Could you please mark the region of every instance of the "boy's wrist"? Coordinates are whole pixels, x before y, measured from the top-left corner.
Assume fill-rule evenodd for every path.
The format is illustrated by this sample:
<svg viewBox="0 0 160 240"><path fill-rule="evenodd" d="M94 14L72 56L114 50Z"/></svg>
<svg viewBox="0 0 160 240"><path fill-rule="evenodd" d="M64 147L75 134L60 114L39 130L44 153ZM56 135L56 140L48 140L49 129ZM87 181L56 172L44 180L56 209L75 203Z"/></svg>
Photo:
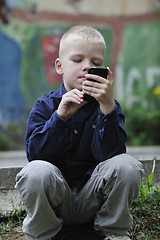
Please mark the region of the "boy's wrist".
<svg viewBox="0 0 160 240"><path fill-rule="evenodd" d="M106 115L107 114L113 111L115 107L115 101L114 100L111 102L106 104L100 103L100 109L102 113Z"/></svg>
<svg viewBox="0 0 160 240"><path fill-rule="evenodd" d="M70 117L69 113L66 117L66 115L63 115L60 113L59 112L57 109L57 114L58 114L60 118L66 121L68 121Z"/></svg>

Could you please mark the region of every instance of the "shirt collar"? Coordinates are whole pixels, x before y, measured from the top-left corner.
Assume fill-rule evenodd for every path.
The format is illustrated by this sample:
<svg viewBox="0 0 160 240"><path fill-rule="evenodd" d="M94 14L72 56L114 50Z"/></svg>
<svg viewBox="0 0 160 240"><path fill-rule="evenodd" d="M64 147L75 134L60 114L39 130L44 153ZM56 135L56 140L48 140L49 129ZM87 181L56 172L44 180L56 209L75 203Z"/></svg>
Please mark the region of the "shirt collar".
<svg viewBox="0 0 160 240"><path fill-rule="evenodd" d="M65 88L63 83L62 83L59 89L51 91L50 94L49 98L55 97L58 98L62 98L62 97L66 92Z"/></svg>

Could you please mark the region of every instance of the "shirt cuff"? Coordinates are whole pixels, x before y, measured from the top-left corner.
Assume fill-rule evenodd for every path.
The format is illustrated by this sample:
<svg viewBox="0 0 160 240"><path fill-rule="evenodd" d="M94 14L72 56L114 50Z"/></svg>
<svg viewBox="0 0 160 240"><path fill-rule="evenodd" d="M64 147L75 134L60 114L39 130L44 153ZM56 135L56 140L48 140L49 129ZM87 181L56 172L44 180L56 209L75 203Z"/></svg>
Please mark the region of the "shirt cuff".
<svg viewBox="0 0 160 240"><path fill-rule="evenodd" d="M98 118L104 122L107 122L109 120L111 121L116 119L114 118L117 118L117 105L115 105L114 109L109 113L106 114L102 113L100 109L98 109Z"/></svg>
<svg viewBox="0 0 160 240"><path fill-rule="evenodd" d="M52 114L51 121L53 125L51 125L55 127L53 128L60 129L58 130L62 131L67 127L69 126L68 122L63 119L58 115L57 111L56 111Z"/></svg>

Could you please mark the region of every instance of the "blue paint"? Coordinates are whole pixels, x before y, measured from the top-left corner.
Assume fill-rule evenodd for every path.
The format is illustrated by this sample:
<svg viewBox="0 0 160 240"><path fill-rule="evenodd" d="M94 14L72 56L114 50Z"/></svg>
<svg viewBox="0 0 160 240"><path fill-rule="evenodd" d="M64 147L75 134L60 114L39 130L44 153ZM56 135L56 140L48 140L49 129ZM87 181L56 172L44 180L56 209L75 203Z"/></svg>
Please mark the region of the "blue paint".
<svg viewBox="0 0 160 240"><path fill-rule="evenodd" d="M12 39L8 37L0 30L0 110L1 120L4 122L19 122L24 121L25 117L25 102L20 89L20 70L21 52L20 45Z"/></svg>

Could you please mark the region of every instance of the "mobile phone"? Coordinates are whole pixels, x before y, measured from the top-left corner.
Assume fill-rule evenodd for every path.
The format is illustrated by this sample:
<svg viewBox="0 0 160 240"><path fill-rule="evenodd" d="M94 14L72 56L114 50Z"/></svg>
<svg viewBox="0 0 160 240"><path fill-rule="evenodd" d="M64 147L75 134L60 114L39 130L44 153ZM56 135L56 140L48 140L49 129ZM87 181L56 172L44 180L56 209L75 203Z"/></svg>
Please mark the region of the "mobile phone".
<svg viewBox="0 0 160 240"><path fill-rule="evenodd" d="M90 69L89 67L88 73L91 74L97 75L107 79L108 73L108 68L96 67L91 67ZM90 102L95 100L94 97L91 96L87 94L84 94L84 99L85 101L89 101ZM92 79L87 79L90 81L96 82L96 81Z"/></svg>

